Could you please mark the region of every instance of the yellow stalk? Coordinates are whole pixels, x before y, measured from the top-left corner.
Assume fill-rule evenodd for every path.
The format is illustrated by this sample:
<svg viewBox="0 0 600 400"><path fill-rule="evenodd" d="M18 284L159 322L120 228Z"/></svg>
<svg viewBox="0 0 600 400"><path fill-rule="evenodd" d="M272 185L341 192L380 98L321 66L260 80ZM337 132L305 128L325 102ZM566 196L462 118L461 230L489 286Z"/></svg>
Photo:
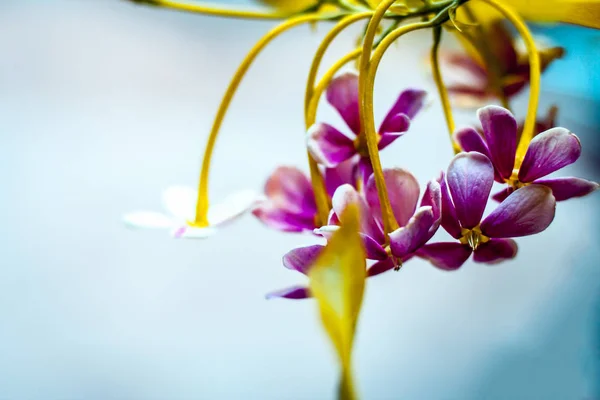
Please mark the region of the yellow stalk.
<svg viewBox="0 0 600 400"><path fill-rule="evenodd" d="M309 113L310 106L315 90L314 86L317 74L323 57L326 51L335 38L347 27L353 23L370 16L372 12L365 12L356 14L346 17L336 24L328 33L323 40L316 52L308 75L305 98L305 122L307 131L315 122L316 118L316 109L319 99L322 94L322 90L316 97L315 108ZM319 217L319 226L327 223L330 202L323 178L320 172L317 164L308 153L308 159L312 184Z"/></svg>
<svg viewBox="0 0 600 400"><path fill-rule="evenodd" d="M320 98L334 76L344 65L360 56L362 52L362 48L357 48L352 51L341 58L328 69L315 87L307 111L307 120L315 120L316 118L317 107Z"/></svg>
<svg viewBox="0 0 600 400"><path fill-rule="evenodd" d="M130 0L139 3L144 3L155 6L172 9L180 11L204 14L205 15L234 18L253 19L284 19L290 17L290 13L288 12L277 10L266 12L256 10L230 9L221 7L217 5L212 5L205 3L192 4L184 2L169 0Z"/></svg>
<svg viewBox="0 0 600 400"><path fill-rule="evenodd" d="M206 146L200 174L198 189L198 195L195 218L191 224L198 227L205 227L209 225L207 216L209 205L208 187L209 181L209 174L213 152L214 148L222 122L231 101L242 79L252 63L261 51L275 38L284 32L296 26L306 23L328 18L326 16L315 14L309 14L296 17L286 21L274 28L259 40L249 52L238 68L229 85L225 93L218 110L210 132Z"/></svg>
<svg viewBox="0 0 600 400"><path fill-rule="evenodd" d="M370 108L366 100L369 96L373 97L372 88L368 88L367 83L369 72L371 54L376 34L380 24L387 11L393 4L396 0L383 0L377 7L368 25L363 41L363 50L359 65L359 93L360 111L361 129L367 143L370 161L372 165L375 180L379 199L381 206L382 218L386 235L398 228L398 224L394 217L388 195L382 168L379 156L378 143L378 136L375 130L372 102Z"/></svg>
<svg viewBox="0 0 600 400"><path fill-rule="evenodd" d="M481 0L493 7L512 23L523 39L528 52L530 68L530 89L528 109L521 138L518 145L515 166L515 170L519 169L534 133L540 90L541 70L539 54L537 50L532 36L524 21L514 10L497 0Z"/></svg>
<svg viewBox="0 0 600 400"><path fill-rule="evenodd" d="M453 149L455 154L458 154L461 150L460 146L454 141L452 136L455 130L455 125L449 98L447 90L443 82L439 65L439 48L441 40L442 29L440 25L439 26L434 27L434 42L431 51L431 61L433 78L437 87L441 102Z"/></svg>

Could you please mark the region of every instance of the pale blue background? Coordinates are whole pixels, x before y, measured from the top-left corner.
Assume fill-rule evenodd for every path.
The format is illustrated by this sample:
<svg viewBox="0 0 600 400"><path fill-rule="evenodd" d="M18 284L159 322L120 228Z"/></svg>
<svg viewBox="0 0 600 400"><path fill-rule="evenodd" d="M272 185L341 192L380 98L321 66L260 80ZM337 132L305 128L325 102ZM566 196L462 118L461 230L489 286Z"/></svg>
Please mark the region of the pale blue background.
<svg viewBox="0 0 600 400"><path fill-rule="evenodd" d="M131 232L120 225L121 214L139 208L160 210L160 192L170 184L194 184L204 142L223 90L244 53L273 24L269 22L229 21L133 6L120 0L0 1L0 213L0 400L112 399L332 399L337 372L333 354L320 328L313 302L264 301L263 293L304 280L280 265L281 255L294 246L314 243L314 238L271 232L249 216L206 242L173 241L163 232ZM357 340L355 366L359 389L364 399L592 399L598 397L599 367L600 280L598 238L600 195L560 204L554 224L543 234L519 240L521 252L515 261L494 267L469 264L456 273L447 274L417 260L400 271L369 280ZM325 24L314 33L301 27L273 43L250 71L232 105L217 148L212 181L213 196L217 199L239 188L260 188L269 172L281 162L305 167L301 97L311 54L326 31ZM544 79L543 108L556 101L561 107L560 122L581 136L585 152L577 165L565 172L600 181L595 147L598 74L592 65L598 50L556 30L556 39L575 41L578 47L562 65L557 63ZM384 153L383 163L411 168L422 182L435 176L451 157L438 102L433 98L432 106L416 120L409 134ZM422 60L430 35L410 35L385 58L377 85L378 118L401 88L417 85L433 90ZM347 34L336 45L325 61L331 62L354 45L354 34ZM474 113L458 113L460 124L474 122ZM335 119L325 105L319 118ZM515 108L523 116L522 97Z"/></svg>

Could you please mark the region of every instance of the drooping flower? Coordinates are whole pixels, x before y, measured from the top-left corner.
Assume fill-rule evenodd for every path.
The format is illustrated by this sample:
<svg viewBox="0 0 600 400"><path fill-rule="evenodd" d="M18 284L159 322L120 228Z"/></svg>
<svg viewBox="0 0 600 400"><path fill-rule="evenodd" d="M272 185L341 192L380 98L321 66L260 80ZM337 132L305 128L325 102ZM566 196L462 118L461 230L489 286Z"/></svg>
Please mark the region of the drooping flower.
<svg viewBox="0 0 600 400"><path fill-rule="evenodd" d="M483 154L477 152L459 153L451 162L448 168L446 179L441 178L442 202L442 225L446 231L458 241L427 244L417 251L417 255L428 260L441 269L452 270L459 268L474 253L474 262L495 263L516 257L517 245L511 238L536 234L546 229L553 220L555 211L555 200L551 190L546 186L534 184L521 188L510 195L491 213L482 220L483 215L494 180L494 169L490 160Z"/></svg>
<svg viewBox="0 0 600 400"><path fill-rule="evenodd" d="M249 190L237 192L225 198L222 202L210 207L208 213L209 227L197 227L191 222L194 218L197 193L194 189L184 186L173 186L164 191L162 200L167 213L162 213L151 211L137 211L126 214L123 218L124 223L131 228L166 229L170 231L171 235L177 238L194 238L198 239L209 237L215 233L215 229L220 227L248 212L259 203L262 197L255 192Z"/></svg>
<svg viewBox="0 0 600 400"><path fill-rule="evenodd" d="M496 86L499 84L503 96L509 99L522 91L528 83L530 78L529 60L526 52L520 50L509 31L501 20L495 20L490 23L479 25L484 34L484 41L493 63L493 69L486 65L478 50L474 49L471 43L465 40L463 44L468 53L457 51L448 51L440 53L442 65L445 67L444 76L447 82L447 88L457 105L463 107L479 107L498 96L498 90ZM555 59L560 58L564 55L564 49L560 47L549 47L539 46L538 51L540 56L541 68L543 72Z"/></svg>
<svg viewBox="0 0 600 400"><path fill-rule="evenodd" d="M362 240L366 259L376 261L367 271L368 276L374 276L395 268L399 268L402 263L407 261L433 237L441 223L441 188L439 183L433 179L428 184L419 207L417 208L420 192L419 186L415 177L407 171L398 168L384 170L384 175L390 195L390 200L394 215L400 227L389 235L390 242L388 246L383 232L379 199L373 176L365 187L366 199L348 184L339 187L332 199L333 208L329 220L329 225L316 229L316 233L330 240L344 223L343 216L349 207L357 207L360 211L360 225L359 234ZM286 268L305 274L324 248L322 244L291 249L283 258L283 263ZM291 299L303 299L311 296L306 286L294 286L289 288L270 293L267 298L281 297Z"/></svg>
<svg viewBox="0 0 600 400"><path fill-rule="evenodd" d="M317 207L315 202L313 189L309 178L297 168L288 166L283 166L277 168L267 180L264 190L266 199L253 210L253 214L269 227L287 232L299 232L312 231L317 228ZM326 168L323 174L328 193L331 196L339 186L348 183L353 184L354 168L350 160L340 164L334 168Z"/></svg>
<svg viewBox="0 0 600 400"><path fill-rule="evenodd" d="M308 130L307 137L308 149L315 161L328 167L333 167L346 160L350 159L358 154L359 160L357 174L365 183L372 171L365 138L361 128L358 93L358 76L354 73L347 72L332 80L327 90L326 99L337 111L346 123L352 134L346 135L327 123L316 123ZM426 93L422 90L408 89L401 93L381 124L378 131L379 138L378 147L380 151L388 146L409 129L411 119L414 118L423 105Z"/></svg>
<svg viewBox="0 0 600 400"><path fill-rule="evenodd" d="M417 208L420 191L418 180L409 172L400 168L384 169L384 177L394 217L400 227L389 234L390 250L391 256L377 262L368 269L369 276L374 276L399 266L398 261L404 262L409 259L434 236L441 223L441 186L436 180L429 181L418 208ZM379 199L374 178L372 175L366 187L366 197L371 210L379 226L383 226Z"/></svg>
<svg viewBox="0 0 600 400"><path fill-rule="evenodd" d="M551 189L557 201L584 196L598 189L597 183L574 177L554 178L543 178L551 173L575 162L581 154L581 145L578 137L566 129L558 127L547 130L535 136L531 141L518 172L513 171L516 156L517 144L517 122L511 113L502 107L494 106L488 106L478 110L478 115L483 127L483 138L474 128L466 128L458 130L454 137L464 151L477 151L487 156L493 163L496 181L507 184L506 188L493 196L495 200L501 201L517 189L533 183L547 186Z"/></svg>
<svg viewBox="0 0 600 400"><path fill-rule="evenodd" d="M390 257L385 248L385 237L381 228L378 224L364 198L349 184L344 184L337 189L332 199L332 210L329 220L329 225L316 229L315 233L330 240L345 222L343 218L349 208L357 208L359 212L360 224L359 234L365 249L365 258L372 260L385 260ZM307 275L311 266L324 249L325 245L315 245L292 249L283 258L283 265L287 268ZM289 288L270 293L266 298L274 298L279 297L291 299L302 299L311 297L309 290L304 286L294 286Z"/></svg>

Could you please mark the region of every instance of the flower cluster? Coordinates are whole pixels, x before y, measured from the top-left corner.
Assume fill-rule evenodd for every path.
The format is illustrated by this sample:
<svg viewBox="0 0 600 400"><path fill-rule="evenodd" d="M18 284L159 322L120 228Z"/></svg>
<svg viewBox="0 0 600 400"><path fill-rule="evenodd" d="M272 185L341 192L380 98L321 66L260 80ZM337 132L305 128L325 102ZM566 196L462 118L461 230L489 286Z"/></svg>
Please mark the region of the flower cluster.
<svg viewBox="0 0 600 400"><path fill-rule="evenodd" d="M546 117L537 120L541 73L565 53L561 47L538 47L523 18L581 25L600 29L600 0L583 2L562 0L527 1L519 0L438 0L261 0L268 10L239 10L176 1L150 0L130 0L139 3L225 17L284 20L257 43L238 68L224 96L208 138L197 189L178 187L167 190L163 199L169 215L147 211L127 214L124 221L131 227L166 228L177 238L205 238L222 226L249 211L268 227L290 233L307 233L323 243L292 249L283 256L283 266L306 275L309 282L267 294L268 298L303 299L314 296L325 329L339 356L341 371L339 399L356 399L351 370L351 350L366 278L401 268L413 258L424 259L443 271L458 270L471 256L475 263L496 264L516 257L518 248L515 238L537 234L548 228L554 219L557 202L587 195L599 189L597 183L577 177L549 176L576 161L581 155L581 141L566 128L556 126L556 108L552 107ZM335 24L317 50L311 64L304 102L306 141L310 175L295 166L279 166L266 181L263 195L250 191L238 192L217 205L209 204L209 176L213 152L222 121L241 80L258 54L277 36L295 26L335 20ZM421 187L414 175L404 168L382 166L378 154L411 130L411 122L421 114L427 93L414 87L401 91L378 127L374 120L374 84L379 63L390 46L405 33L426 28L434 32L429 61L454 152L447 169ZM338 35L355 22L369 20L358 47L341 58L316 81L325 52ZM477 105L480 125L456 129L450 97L456 106ZM322 95L347 124L343 129L315 119ZM529 87L529 102L523 123L518 123L510 110L511 98ZM457 36L466 52L440 51L441 35L446 31ZM359 71L340 73L343 66L355 60ZM524 51L505 23L510 22L523 41ZM438 240L443 229L453 240ZM494 184L503 188L492 194ZM451 75L459 80L443 82ZM503 106L485 105L497 101Z"/></svg>

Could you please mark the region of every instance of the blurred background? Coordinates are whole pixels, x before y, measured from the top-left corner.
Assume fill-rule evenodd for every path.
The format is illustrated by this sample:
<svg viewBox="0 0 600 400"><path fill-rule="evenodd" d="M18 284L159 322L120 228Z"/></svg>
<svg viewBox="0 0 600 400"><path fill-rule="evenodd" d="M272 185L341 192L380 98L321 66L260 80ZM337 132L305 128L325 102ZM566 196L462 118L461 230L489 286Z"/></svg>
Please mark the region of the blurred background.
<svg viewBox="0 0 600 400"><path fill-rule="evenodd" d="M0 0L0 219L0 399L333 399L338 365L320 326L314 302L264 301L265 292L301 282L305 278L281 267L281 256L295 246L315 243L315 238L271 231L249 216L207 241L176 241L163 232L129 231L121 223L122 214L139 209L161 211L161 191L173 184L195 185L203 146L223 91L245 53L275 22L226 20L144 7L117 0ZM515 261L491 267L468 263L458 272L446 273L417 260L368 282L355 350L355 368L360 393L364 399L600 399L600 278L599 257L600 195L560 203L554 224L542 234L518 240L521 252ZM216 150L210 194L217 200L242 187L260 190L267 176L280 163L306 167L302 109L305 80L312 54L329 26L323 23L316 28L298 27L274 42L250 70L230 108ZM562 173L599 181L600 33L569 27L538 28L568 50L567 57L553 65L543 79L542 112L551 104L559 105L559 124L580 135L584 148L581 159ZM409 133L383 153L384 165L408 167L424 183L446 167L451 155L442 114L423 60L431 41L428 33L407 35L384 59L376 85L376 112L381 118L399 91L412 85L432 90L432 105L416 119ZM329 64L354 46L359 26L338 40L324 61ZM474 112L460 112L457 118L462 125L476 121ZM318 118L340 121L325 104ZM525 95L514 104L517 115L525 115Z"/></svg>

